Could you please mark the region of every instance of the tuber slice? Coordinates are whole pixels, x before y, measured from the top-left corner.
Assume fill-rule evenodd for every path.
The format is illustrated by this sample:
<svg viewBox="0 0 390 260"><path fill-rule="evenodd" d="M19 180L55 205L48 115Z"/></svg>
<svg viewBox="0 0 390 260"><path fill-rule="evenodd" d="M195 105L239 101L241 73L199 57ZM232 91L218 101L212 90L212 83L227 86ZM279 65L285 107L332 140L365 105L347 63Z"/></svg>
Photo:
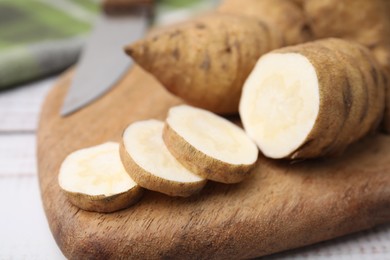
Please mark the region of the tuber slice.
<svg viewBox="0 0 390 260"><path fill-rule="evenodd" d="M58 179L60 187L65 192L71 203L80 208L85 210L99 212L111 212L126 208L138 201L142 194L143 189L132 180L125 170L119 156L119 143L108 142L103 144L79 150L72 153L66 157L61 166Z"/></svg>
<svg viewBox="0 0 390 260"><path fill-rule="evenodd" d="M236 183L241 181L247 177L250 171L256 163L258 155L258 150L255 144L249 138L242 129L225 119L205 110L184 105L172 107L169 111L163 135L164 141L170 151L177 159L181 163L191 171L205 178L215 181L225 183Z"/></svg>
<svg viewBox="0 0 390 260"><path fill-rule="evenodd" d="M164 123L156 120L139 121L132 124L124 131L122 144L120 150L121 158L130 176L141 186L150 190L157 191L172 196L178 196L187 197L201 190L206 183L205 179L194 174L181 165L170 153L163 142L162 134Z"/></svg>
<svg viewBox="0 0 390 260"><path fill-rule="evenodd" d="M376 130L383 116L384 106L385 80L379 65L375 61L368 49L357 43L339 39L326 39L318 41L281 49L270 53L260 58L255 68L245 83L240 103L240 115L245 129L248 134L257 144L264 155L273 158L282 158L301 159L340 154L351 144L366 135Z"/></svg>

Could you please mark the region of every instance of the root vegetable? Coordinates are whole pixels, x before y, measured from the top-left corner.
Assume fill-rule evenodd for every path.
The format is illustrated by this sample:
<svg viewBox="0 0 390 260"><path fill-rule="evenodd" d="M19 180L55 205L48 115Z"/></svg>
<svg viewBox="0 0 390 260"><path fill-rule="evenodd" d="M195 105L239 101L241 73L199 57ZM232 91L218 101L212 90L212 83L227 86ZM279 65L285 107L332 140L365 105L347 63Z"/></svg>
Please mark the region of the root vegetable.
<svg viewBox="0 0 390 260"><path fill-rule="evenodd" d="M390 60L390 20L388 19L390 14L390 1L386 0L326 0L322 1L312 0L303 0L303 7L305 14L310 23L311 30L317 39L321 38L334 37L356 41L372 50L378 62L382 65L389 66ZM379 50L387 49L386 54Z"/></svg>
<svg viewBox="0 0 390 260"><path fill-rule="evenodd" d="M237 113L239 100L243 84L259 57L266 52L284 46L283 38L278 32L263 22L251 18L227 14L216 13L165 29L127 47L126 51L138 64L157 78L167 90L193 105L204 108L217 113L230 114Z"/></svg>
<svg viewBox="0 0 390 260"><path fill-rule="evenodd" d="M172 196L178 196L187 197L201 190L206 183L205 179L194 174L181 165L170 153L163 142L162 135L164 123L156 120L149 120L132 123L124 132L120 152L122 161L129 175L141 186L147 189L160 192Z"/></svg>
<svg viewBox="0 0 390 260"><path fill-rule="evenodd" d="M130 177L125 170L121 162L119 155L119 144L111 142L84 149L79 150L72 153L63 161L59 173L59 184L61 188L66 194L72 204L84 210L100 212L111 212L126 208L138 201L142 194L143 189L136 184Z"/></svg>
<svg viewBox="0 0 390 260"><path fill-rule="evenodd" d="M267 156L273 158L280 158L303 159L338 154L351 144L373 131L377 128L383 116L385 84L384 76L380 67L372 57L368 49L361 45L353 42L337 39L327 39L277 50L263 56L259 61L245 83L240 104L240 114L245 129L250 137L255 140L261 151Z"/></svg>
<svg viewBox="0 0 390 260"><path fill-rule="evenodd" d="M247 177L257 160L258 154L258 150L256 146L248 137L242 129L225 119L205 110L191 107L186 105L170 108L165 126L163 136L164 141L169 150L177 159L177 160L191 171L205 178L215 181L225 183L236 183L241 181Z"/></svg>
<svg viewBox="0 0 390 260"><path fill-rule="evenodd" d="M271 28L280 32L283 38L286 46L305 42L311 39L311 34L309 30L303 10L296 4L289 0L248 0L244 1L240 0L225 0L218 8L218 12L226 13L237 14L254 18L267 24Z"/></svg>
<svg viewBox="0 0 390 260"><path fill-rule="evenodd" d="M301 0L305 15L309 22L314 37L318 39L320 38L335 37L356 41L370 49L378 63L383 67L389 78L390 74L390 1L386 0L325 0L321 1L315 0ZM390 80L388 80L387 86L387 93L386 110L384 118L384 122L385 130L390 134Z"/></svg>

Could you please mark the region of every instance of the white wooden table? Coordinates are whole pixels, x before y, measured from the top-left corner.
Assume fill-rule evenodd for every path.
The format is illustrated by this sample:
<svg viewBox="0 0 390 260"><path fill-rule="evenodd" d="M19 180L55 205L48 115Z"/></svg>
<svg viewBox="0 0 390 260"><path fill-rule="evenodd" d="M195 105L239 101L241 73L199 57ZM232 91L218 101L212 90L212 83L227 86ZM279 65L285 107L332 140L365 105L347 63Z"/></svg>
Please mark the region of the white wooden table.
<svg viewBox="0 0 390 260"><path fill-rule="evenodd" d="M0 259L64 259L51 234L45 217L40 196L37 174L36 155L36 134L40 108L47 93L55 81L56 77L29 84L15 89L0 92ZM373 229L304 248L295 250L265 258L266 259L365 259L390 260L390 224Z"/></svg>

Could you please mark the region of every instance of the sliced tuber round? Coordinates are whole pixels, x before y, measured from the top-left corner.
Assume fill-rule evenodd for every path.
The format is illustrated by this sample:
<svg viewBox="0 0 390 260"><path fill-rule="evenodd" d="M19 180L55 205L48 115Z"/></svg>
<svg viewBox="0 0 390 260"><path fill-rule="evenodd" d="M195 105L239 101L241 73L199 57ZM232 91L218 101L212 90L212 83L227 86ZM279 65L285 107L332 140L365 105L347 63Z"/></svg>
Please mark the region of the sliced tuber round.
<svg viewBox="0 0 390 260"><path fill-rule="evenodd" d="M108 142L103 144L79 150L72 153L66 157L61 166L58 179L60 187L66 194L72 204L84 210L107 213L126 208L138 201L142 194L143 189L132 180L125 170L119 156L119 143Z"/></svg>
<svg viewBox="0 0 390 260"><path fill-rule="evenodd" d="M147 120L131 124L124 132L123 139L120 150L121 158L124 165L130 176L141 186L147 189L160 192L172 196L176 196L187 197L201 190L206 183L206 179L194 174L181 165L170 153L163 142L162 134L164 123L157 120Z"/></svg>
<svg viewBox="0 0 390 260"><path fill-rule="evenodd" d="M224 183L236 183L241 181L247 177L257 161L258 154L258 150L256 146L249 138L242 129L225 119L205 110L192 107L185 105L170 108L164 129L163 138L169 150L177 159L181 163L190 170L198 175L211 180Z"/></svg>
<svg viewBox="0 0 390 260"><path fill-rule="evenodd" d="M240 114L244 128L248 134L257 144L266 157L277 158L304 159L341 154L351 144L368 134L376 130L382 118L384 110L385 82L384 75L367 48L357 43L339 39L326 39L274 51L260 58L256 66L245 83L240 103Z"/></svg>

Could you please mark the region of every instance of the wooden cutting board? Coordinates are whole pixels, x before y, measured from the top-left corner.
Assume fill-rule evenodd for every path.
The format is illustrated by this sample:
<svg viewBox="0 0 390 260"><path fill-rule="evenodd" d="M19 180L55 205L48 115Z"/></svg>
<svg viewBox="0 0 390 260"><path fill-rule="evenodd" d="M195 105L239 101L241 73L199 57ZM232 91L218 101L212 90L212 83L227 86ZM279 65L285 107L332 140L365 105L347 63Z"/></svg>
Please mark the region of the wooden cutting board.
<svg viewBox="0 0 390 260"><path fill-rule="evenodd" d="M166 92L154 79L139 68L134 68L118 86L97 102L67 118L60 118L59 111L72 75L68 73L63 76L47 97L42 110L38 136L38 159L40 187L45 210L50 227L56 241L66 257L82 259L86 258L101 259L116 258L145 259L157 258L198 259L228 259L249 258L265 255L322 241L390 221L390 137L381 135L367 138L347 151L345 155L336 159L323 159L296 163L270 160L260 157L252 177L239 184L226 185L209 182L201 193L189 198L173 198L157 193L148 191L138 204L128 209L112 214L101 214L80 210L69 203L57 184L57 175L62 160L72 151L110 140L118 141L124 128L131 122L151 118L164 119L169 107L181 102Z"/></svg>

